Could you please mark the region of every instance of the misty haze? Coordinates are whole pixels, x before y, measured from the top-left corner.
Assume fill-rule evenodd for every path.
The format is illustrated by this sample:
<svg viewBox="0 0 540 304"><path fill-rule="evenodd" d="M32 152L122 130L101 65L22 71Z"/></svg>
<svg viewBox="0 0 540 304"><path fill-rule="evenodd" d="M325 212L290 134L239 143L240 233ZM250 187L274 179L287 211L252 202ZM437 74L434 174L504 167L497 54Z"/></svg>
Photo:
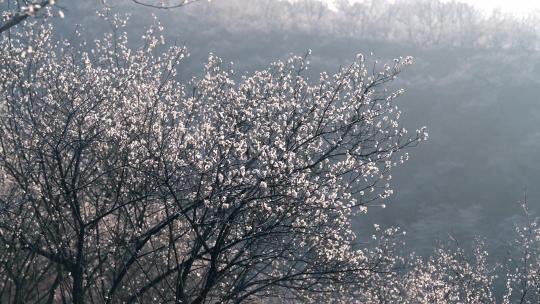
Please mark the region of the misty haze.
<svg viewBox="0 0 540 304"><path fill-rule="evenodd" d="M540 6L519 1L367 0L352 1L286 0L107 0L0 0L0 299L0 303L540 303L540 169Z"/></svg>

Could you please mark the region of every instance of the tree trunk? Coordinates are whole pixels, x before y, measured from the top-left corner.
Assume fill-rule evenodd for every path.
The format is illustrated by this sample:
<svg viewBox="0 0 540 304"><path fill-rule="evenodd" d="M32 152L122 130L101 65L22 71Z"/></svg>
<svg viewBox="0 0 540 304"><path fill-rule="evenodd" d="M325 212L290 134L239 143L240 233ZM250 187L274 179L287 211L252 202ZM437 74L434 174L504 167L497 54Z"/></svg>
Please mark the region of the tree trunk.
<svg viewBox="0 0 540 304"><path fill-rule="evenodd" d="M73 286L72 292L73 302L75 304L83 304L84 302L84 285L83 270L79 267L75 267L72 272Z"/></svg>

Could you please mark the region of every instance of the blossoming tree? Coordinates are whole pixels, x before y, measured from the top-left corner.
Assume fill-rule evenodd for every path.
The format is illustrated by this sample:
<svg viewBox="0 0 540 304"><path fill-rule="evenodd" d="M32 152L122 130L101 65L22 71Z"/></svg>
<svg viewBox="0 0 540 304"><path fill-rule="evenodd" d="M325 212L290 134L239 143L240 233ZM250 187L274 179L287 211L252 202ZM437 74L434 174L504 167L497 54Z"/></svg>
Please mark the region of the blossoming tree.
<svg viewBox="0 0 540 304"><path fill-rule="evenodd" d="M1 301L20 303L65 301L76 303L234 303L270 300L318 302L321 298L349 302L367 297L370 282L391 274L390 269L396 262L392 255L394 229L386 231L379 247L369 251L358 244L350 219L391 194L389 171L408 157L401 150L428 137L424 127L410 134L398 124L401 113L394 102L403 90L392 91L391 83L412 58L401 58L379 68L359 55L354 62L331 76L323 72L315 82L303 76L309 57L293 57L247 76L238 77L211 54L201 76L186 84L177 80L178 65L187 54L185 48L164 46L157 24L145 32L139 48L131 48L122 29L126 22L111 16L115 31L91 43L54 39L51 25L25 26L0 42L0 209L0 257Z"/></svg>
<svg viewBox="0 0 540 304"><path fill-rule="evenodd" d="M29 17L34 16L43 9L52 7L56 4L56 0L41 0L37 1L27 0L0 0L0 7L1 11L0 18L0 34L7 31L12 28L24 21ZM60 11L59 14L63 15L63 12Z"/></svg>

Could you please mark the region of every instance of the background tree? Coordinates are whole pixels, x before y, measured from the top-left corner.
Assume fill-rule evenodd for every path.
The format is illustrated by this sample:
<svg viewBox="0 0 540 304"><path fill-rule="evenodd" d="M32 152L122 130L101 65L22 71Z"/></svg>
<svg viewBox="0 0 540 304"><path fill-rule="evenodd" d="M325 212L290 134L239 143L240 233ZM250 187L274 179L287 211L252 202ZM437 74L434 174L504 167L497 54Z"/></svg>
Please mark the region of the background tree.
<svg viewBox="0 0 540 304"><path fill-rule="evenodd" d="M0 0L0 7L2 23L0 23L0 34L16 26L30 17L39 15L44 11L53 7L61 8L58 4L58 0ZM179 0L175 1L171 0L167 1L137 0L131 0L133 3L150 8L163 9L171 9L178 8L200 0ZM63 10L58 10L57 15L63 18L64 14ZM109 2L105 0L100 0L104 6L108 6ZM52 11L48 11L49 15Z"/></svg>

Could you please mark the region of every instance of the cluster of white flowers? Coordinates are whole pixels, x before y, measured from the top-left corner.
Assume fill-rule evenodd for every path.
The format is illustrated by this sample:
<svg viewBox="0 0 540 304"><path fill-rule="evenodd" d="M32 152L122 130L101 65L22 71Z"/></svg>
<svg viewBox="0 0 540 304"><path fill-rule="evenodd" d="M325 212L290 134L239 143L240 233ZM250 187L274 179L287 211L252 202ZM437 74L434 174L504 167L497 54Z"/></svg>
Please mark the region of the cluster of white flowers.
<svg viewBox="0 0 540 304"><path fill-rule="evenodd" d="M518 252L513 254L504 265L506 284L506 291L504 295L502 303L506 304L519 302L522 303L537 303L540 299L540 230L536 220L531 217L525 200L522 206L525 216L526 223L523 225L516 225L515 229L517 236L512 247Z"/></svg>

